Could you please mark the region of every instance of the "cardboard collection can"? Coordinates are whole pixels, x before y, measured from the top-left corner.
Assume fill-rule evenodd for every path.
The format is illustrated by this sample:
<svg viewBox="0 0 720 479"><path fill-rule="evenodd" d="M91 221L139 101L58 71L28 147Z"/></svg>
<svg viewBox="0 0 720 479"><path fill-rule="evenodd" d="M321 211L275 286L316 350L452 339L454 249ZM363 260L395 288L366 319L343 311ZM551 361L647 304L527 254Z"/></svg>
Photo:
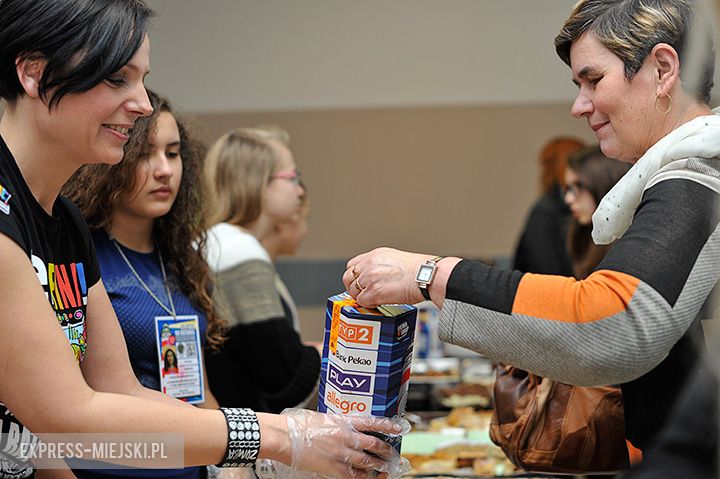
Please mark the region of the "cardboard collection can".
<svg viewBox="0 0 720 479"><path fill-rule="evenodd" d="M404 415L409 383L417 310L414 306L402 304L384 305L371 309L361 307L345 292L329 298L327 304L323 351L319 388L318 411L323 412L331 411L339 414L390 417ZM400 451L400 438L389 442Z"/></svg>

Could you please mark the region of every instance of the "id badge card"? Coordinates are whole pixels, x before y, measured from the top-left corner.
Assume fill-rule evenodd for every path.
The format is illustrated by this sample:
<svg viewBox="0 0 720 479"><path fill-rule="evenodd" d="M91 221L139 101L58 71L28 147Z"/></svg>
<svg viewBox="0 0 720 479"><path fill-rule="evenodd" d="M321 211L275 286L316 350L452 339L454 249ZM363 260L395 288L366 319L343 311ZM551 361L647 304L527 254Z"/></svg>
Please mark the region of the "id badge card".
<svg viewBox="0 0 720 479"><path fill-rule="evenodd" d="M156 334L156 341L159 365L161 392L192 404L205 402L202 362L202 352L200 338L199 320L197 315L184 315L175 317L169 316L155 316Z"/></svg>

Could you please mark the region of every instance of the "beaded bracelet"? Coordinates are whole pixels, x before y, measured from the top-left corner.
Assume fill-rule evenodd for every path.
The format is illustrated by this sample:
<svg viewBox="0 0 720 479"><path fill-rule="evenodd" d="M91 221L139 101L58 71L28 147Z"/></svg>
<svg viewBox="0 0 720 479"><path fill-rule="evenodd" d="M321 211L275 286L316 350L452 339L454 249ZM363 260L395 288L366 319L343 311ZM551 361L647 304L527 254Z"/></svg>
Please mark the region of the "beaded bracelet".
<svg viewBox="0 0 720 479"><path fill-rule="evenodd" d="M226 418L228 433L227 449L224 458L216 467L253 467L257 459L260 447L260 430L257 416L253 410L245 408L220 408Z"/></svg>

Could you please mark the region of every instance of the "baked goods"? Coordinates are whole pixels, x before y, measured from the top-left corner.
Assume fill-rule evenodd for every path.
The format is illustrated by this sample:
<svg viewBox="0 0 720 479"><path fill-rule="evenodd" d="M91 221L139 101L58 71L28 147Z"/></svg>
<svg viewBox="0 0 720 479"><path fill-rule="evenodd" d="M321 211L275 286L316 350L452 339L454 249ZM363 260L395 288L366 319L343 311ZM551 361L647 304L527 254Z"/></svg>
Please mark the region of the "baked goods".
<svg viewBox="0 0 720 479"><path fill-rule="evenodd" d="M502 450L490 442L484 433L488 430L492 412L488 410L477 411L470 407L453 409L448 416L434 419L430 421L429 432L445 437L450 444L438 448L427 454L410 454L405 452L401 454L409 460L414 472L420 474L453 474L462 471L469 474L491 476L500 476L514 473L516 469L506 458Z"/></svg>
<svg viewBox="0 0 720 479"><path fill-rule="evenodd" d="M475 475L498 476L513 474L518 470L505 457L502 450L491 444L481 444L459 443L454 445L439 449L430 455L403 454L409 461L414 473L423 474L448 474L455 473L459 470L471 471Z"/></svg>
<svg viewBox="0 0 720 479"><path fill-rule="evenodd" d="M472 406L476 407L489 408L492 403L492 388L479 383L461 383L450 387L446 387L439 390L441 398L441 403L446 407L455 408Z"/></svg>
<svg viewBox="0 0 720 479"><path fill-rule="evenodd" d="M441 431L446 428L451 427L459 427L468 430L477 430L488 431L492 415L492 410L483 410L477 411L471 407L454 408L447 416L431 420L429 430L434 431Z"/></svg>

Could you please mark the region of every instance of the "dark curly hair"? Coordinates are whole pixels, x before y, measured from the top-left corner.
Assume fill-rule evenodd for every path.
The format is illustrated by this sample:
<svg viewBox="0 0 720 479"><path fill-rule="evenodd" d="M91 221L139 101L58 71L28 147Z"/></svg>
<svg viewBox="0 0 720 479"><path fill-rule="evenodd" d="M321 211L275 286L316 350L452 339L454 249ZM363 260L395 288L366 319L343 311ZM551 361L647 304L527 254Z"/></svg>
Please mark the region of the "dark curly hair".
<svg viewBox="0 0 720 479"><path fill-rule="evenodd" d="M175 202L167 214L155 220L154 240L162 252L171 280L207 318L207 339L210 346L215 348L221 344L226 322L220 318L214 306L210 272L204 257L206 237L203 219L203 208L205 197L201 173L205 149L203 144L190 138L185 124L173 111L168 100L149 90L148 95L154 110L153 115L136 120L130 139L125 147L123 160L116 165L98 164L82 166L64 186L62 193L68 197L79 207L89 226L94 229L109 229L114 210L135 187L135 171L139 162L147 158L148 138L157 127L157 118L161 112L171 113L175 117L180 135L180 153L182 160L182 180Z"/></svg>

